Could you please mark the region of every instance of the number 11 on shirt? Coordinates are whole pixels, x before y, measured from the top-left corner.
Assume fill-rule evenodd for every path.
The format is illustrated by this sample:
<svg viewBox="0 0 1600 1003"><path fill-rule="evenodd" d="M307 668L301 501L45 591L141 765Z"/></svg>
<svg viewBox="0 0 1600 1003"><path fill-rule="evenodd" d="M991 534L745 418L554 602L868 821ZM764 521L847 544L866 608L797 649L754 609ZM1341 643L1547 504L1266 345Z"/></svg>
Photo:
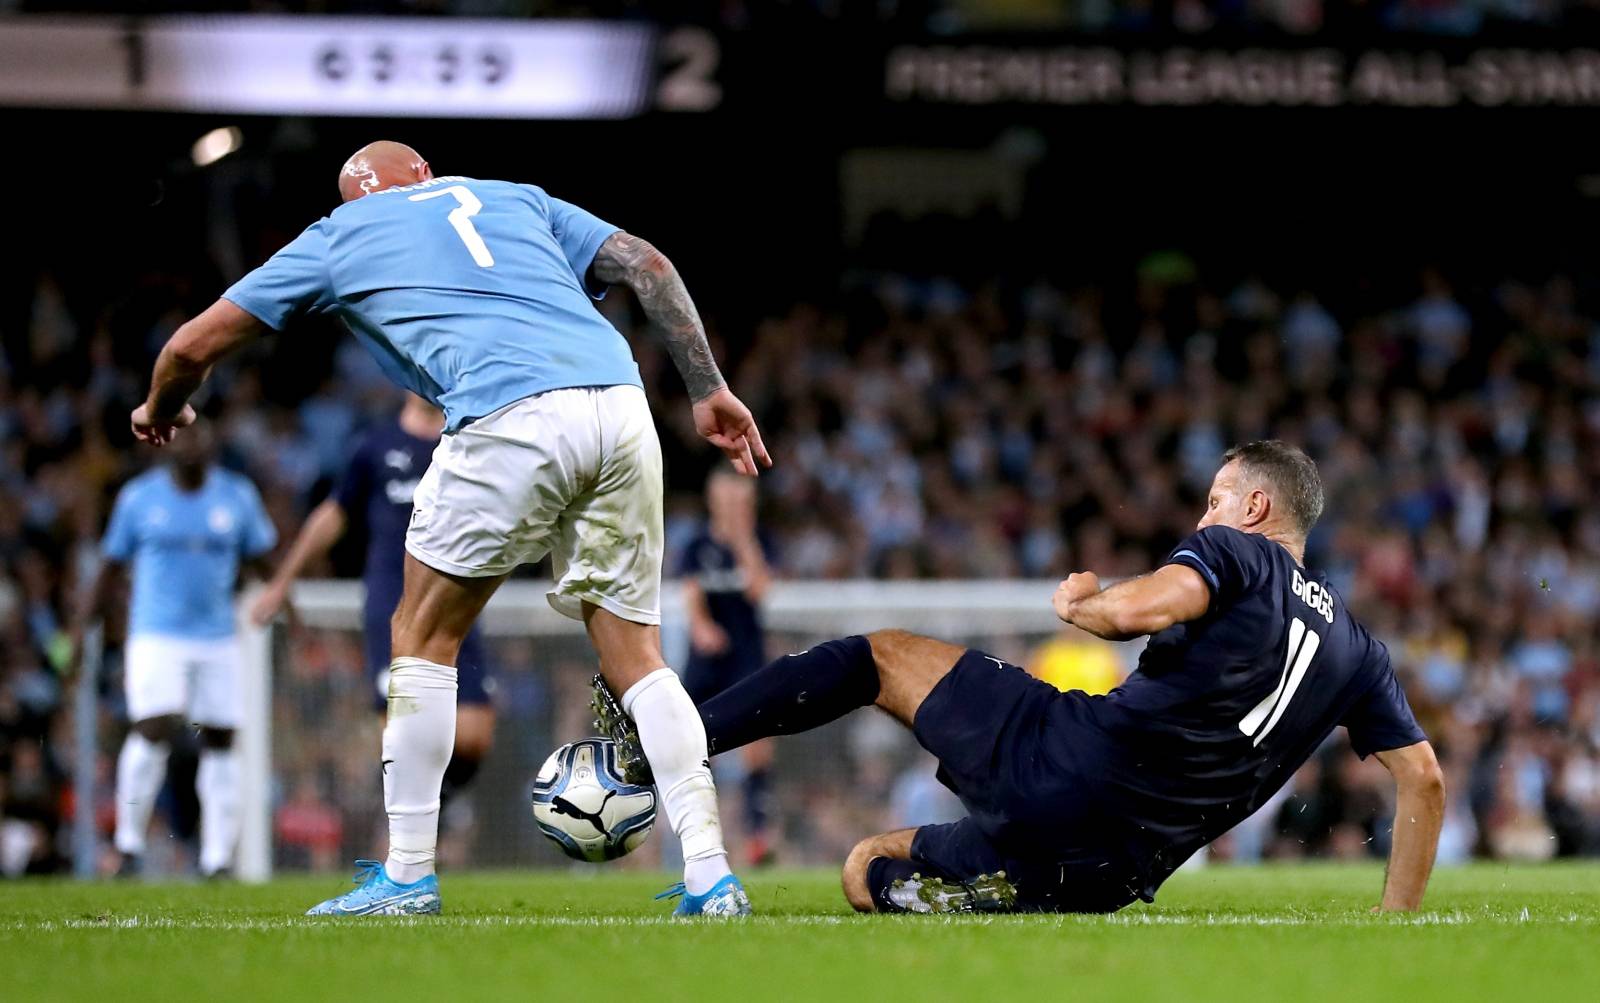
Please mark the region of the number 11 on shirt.
<svg viewBox="0 0 1600 1003"><path fill-rule="evenodd" d="M471 218L484 208L481 201L473 192L460 184L432 191L416 194L409 197L411 202L419 202L447 195L453 196L460 205L448 214L447 219L458 234L477 265L486 268L494 266L494 259L486 244L471 222Z"/></svg>
<svg viewBox="0 0 1600 1003"><path fill-rule="evenodd" d="M1304 621L1297 617L1290 622L1288 650L1282 676L1275 691L1267 695L1237 726L1245 735L1253 735L1253 745L1258 746L1276 726L1303 680L1321 643L1321 637L1308 629Z"/></svg>

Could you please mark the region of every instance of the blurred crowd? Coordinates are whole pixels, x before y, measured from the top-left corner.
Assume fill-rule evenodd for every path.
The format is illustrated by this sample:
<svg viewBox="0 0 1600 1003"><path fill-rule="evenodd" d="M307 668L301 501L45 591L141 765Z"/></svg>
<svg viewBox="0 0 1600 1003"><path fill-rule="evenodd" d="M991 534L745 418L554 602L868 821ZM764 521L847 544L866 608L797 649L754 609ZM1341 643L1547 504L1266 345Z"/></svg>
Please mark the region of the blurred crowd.
<svg viewBox="0 0 1600 1003"><path fill-rule="evenodd" d="M1248 277L1212 286L1181 253L1148 257L1123 303L1098 288L974 288L883 274L859 277L853 310L833 314L802 306L758 330L735 384L753 389L781 463L766 482L768 508L791 576L1047 577L1080 567L1115 576L1145 571L1192 528L1219 455L1229 444L1273 435L1303 444L1322 464L1328 511L1310 542L1309 562L1328 571L1352 610L1387 640L1427 728L1440 745L1455 794L1448 853L1538 857L1600 850L1600 669L1594 624L1600 609L1600 512L1589 501L1600 478L1600 332L1568 278L1505 282L1462 295L1441 272L1423 268L1405 293L1343 296ZM1385 834L1372 831L1385 786L1380 772L1335 748L1296 779L1281 830L1263 852L1372 852Z"/></svg>
<svg viewBox="0 0 1600 1003"><path fill-rule="evenodd" d="M1137 262L1121 280L1087 284L962 282L881 272L848 273L834 301L795 304L720 345L733 383L761 418L777 465L762 481L763 519L784 575L794 578L1049 577L1082 567L1110 577L1145 571L1193 526L1220 453L1233 442L1271 436L1302 443L1322 464L1328 511L1311 540L1308 562L1327 571L1352 610L1387 642L1448 771L1453 795L1445 859L1600 853L1600 508L1600 323L1578 281L1559 275L1458 287L1450 274L1426 267L1391 289L1304 286L1245 274L1212 280L1204 262L1166 251ZM0 313L0 870L58 868L66 849L71 741L63 677L70 662L69 621L115 488L150 458L129 444L125 416L141 394L152 354L202 296L187 281L154 272L109 293L102 277L43 273ZM362 350L347 337L321 358L288 341L222 368L203 406L224 440L226 461L256 479L285 540L338 474L353 435L394 408L397 399ZM1335 743L1300 775L1254 833L1239 833L1221 848L1237 855L1372 854L1384 847L1383 776ZM681 542L693 531L707 456L695 437L676 376L625 297L608 297L603 310L633 341L658 411L670 475L669 538ZM279 792L300 825L325 826L310 788ZM106 679L102 738L115 739L119 688ZM269 375L293 365L301 392L287 397ZM346 554L320 572L353 572ZM321 672L308 656L295 671Z"/></svg>

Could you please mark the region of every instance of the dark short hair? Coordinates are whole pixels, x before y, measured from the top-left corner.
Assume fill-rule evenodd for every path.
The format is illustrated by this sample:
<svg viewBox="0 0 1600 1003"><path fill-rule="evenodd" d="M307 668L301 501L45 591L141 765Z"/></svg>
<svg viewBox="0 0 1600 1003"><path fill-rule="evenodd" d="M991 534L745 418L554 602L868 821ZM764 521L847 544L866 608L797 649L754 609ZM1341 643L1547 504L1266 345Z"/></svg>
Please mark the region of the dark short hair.
<svg viewBox="0 0 1600 1003"><path fill-rule="evenodd" d="M1222 455L1224 464L1237 461L1247 474L1265 480L1273 490L1274 500L1285 506L1291 519L1301 533L1308 533L1322 514L1325 502L1323 484L1316 464L1303 450L1280 440L1259 440L1235 446Z"/></svg>

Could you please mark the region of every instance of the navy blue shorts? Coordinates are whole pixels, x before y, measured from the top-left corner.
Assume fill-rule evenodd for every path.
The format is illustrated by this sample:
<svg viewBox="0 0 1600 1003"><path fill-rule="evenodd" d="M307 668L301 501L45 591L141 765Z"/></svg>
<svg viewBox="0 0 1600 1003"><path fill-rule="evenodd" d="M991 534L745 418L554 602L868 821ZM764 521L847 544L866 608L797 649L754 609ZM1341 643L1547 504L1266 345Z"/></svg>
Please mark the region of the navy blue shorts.
<svg viewBox="0 0 1600 1003"><path fill-rule="evenodd" d="M364 645L368 678L372 682L373 707L381 712L387 709L387 689L391 647L390 621L394 607L375 609L375 604L368 604L365 613ZM479 630L475 627L464 640L457 662L457 705L490 705L495 684L489 669L485 642Z"/></svg>
<svg viewBox="0 0 1600 1003"><path fill-rule="evenodd" d="M1138 882L1120 855L1096 846L1095 833L1105 830L1103 810L1084 776L1091 775L1102 739L1081 714L1081 701L1027 674L1022 668L970 649L924 699L912 726L919 743L939 759L939 780L957 794L971 815L955 823L920 827L912 841L912 859L927 874L960 881L1003 869L1018 889L1019 907L1036 911L1111 912L1135 900Z"/></svg>
<svg viewBox="0 0 1600 1003"><path fill-rule="evenodd" d="M685 689L697 706L724 691L763 666L760 650L743 650L737 645L721 655L711 656L691 654L684 669L682 681Z"/></svg>

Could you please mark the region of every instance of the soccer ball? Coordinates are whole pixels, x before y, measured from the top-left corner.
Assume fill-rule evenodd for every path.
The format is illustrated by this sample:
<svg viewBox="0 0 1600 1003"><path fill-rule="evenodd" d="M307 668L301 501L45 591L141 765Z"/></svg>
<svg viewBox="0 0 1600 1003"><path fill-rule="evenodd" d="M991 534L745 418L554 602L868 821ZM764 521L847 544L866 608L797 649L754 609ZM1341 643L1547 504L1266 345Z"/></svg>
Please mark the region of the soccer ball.
<svg viewBox="0 0 1600 1003"><path fill-rule="evenodd" d="M656 814L656 797L652 788L630 784L621 777L616 761L616 745L610 739L595 737L564 745L551 754L539 771L532 793L532 812L538 828L571 858L596 863L620 858L639 847L650 833Z"/></svg>

